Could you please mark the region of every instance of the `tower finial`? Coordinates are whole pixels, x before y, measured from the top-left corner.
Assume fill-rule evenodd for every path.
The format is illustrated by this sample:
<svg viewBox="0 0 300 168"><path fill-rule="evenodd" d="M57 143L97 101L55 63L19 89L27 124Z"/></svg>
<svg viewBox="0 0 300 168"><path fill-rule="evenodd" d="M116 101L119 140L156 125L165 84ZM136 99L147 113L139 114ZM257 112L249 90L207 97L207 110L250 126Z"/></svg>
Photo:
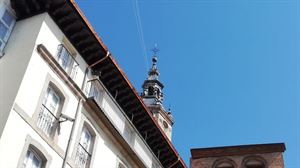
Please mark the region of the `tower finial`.
<svg viewBox="0 0 300 168"><path fill-rule="evenodd" d="M153 70L156 69L157 59L157 53L160 51L159 48L158 49L156 42L153 49L150 50L153 52L152 64L152 68Z"/></svg>
<svg viewBox="0 0 300 168"><path fill-rule="evenodd" d="M156 42L153 49L150 50L154 53L153 54L154 57L158 55L156 54L160 51L159 48L158 49Z"/></svg>

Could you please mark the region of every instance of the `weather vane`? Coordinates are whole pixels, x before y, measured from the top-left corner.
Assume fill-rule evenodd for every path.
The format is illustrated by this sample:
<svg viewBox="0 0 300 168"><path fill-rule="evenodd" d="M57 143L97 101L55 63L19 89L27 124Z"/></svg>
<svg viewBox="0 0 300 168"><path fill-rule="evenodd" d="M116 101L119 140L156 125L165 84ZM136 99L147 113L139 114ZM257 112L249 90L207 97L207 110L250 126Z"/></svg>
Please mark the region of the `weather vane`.
<svg viewBox="0 0 300 168"><path fill-rule="evenodd" d="M154 53L155 56L159 51L160 51L158 47L157 48L157 44L155 44L154 48L150 50Z"/></svg>

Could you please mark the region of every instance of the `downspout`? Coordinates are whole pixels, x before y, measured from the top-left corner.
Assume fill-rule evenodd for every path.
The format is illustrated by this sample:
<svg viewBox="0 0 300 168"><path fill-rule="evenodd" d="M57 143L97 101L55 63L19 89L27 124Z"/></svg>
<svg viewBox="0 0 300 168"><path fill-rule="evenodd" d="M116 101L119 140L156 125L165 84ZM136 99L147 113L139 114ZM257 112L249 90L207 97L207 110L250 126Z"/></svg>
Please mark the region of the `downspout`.
<svg viewBox="0 0 300 168"><path fill-rule="evenodd" d="M68 141L65 154L63 160L62 168L65 168L67 163L67 156L69 155L70 149L70 145L73 139L73 137L75 129L75 125L77 124L78 120L77 120L80 109L81 111L82 103L82 98L79 98L75 114L75 116L73 124L71 128L71 132L69 137L69 141ZM87 75L89 71L89 69L105 60L110 54L108 50L106 56L101 59L95 63L87 67L85 71L83 82L81 88L81 90L84 90L86 82Z"/></svg>
<svg viewBox="0 0 300 168"><path fill-rule="evenodd" d="M76 110L75 117L71 130L70 137L69 135L69 140L67 145L65 155L64 155L62 168L65 168L66 166L67 161L67 157L69 153L70 149L69 149L73 138L72 138L74 133L75 127L76 123L77 125L78 119L77 121L78 114L81 108L81 106L82 98L80 98L78 102Z"/></svg>
<svg viewBox="0 0 300 168"><path fill-rule="evenodd" d="M171 168L175 166L180 160L179 156L177 161L176 161L167 168Z"/></svg>
<svg viewBox="0 0 300 168"><path fill-rule="evenodd" d="M106 56L102 58L96 62L86 68L90 68L102 62L109 56L110 56L110 52L108 50Z"/></svg>

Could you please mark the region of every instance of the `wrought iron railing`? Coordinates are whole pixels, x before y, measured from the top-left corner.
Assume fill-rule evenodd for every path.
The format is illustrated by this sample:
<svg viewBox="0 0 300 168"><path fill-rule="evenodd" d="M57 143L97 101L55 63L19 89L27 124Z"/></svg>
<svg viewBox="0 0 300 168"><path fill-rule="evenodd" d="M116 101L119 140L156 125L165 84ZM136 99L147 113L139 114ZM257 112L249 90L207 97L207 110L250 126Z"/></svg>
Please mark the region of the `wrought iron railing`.
<svg viewBox="0 0 300 168"><path fill-rule="evenodd" d="M64 44L60 44L58 47L57 61L66 72L72 79L76 79L75 78L77 74L78 64L71 54L69 52L63 45Z"/></svg>
<svg viewBox="0 0 300 168"><path fill-rule="evenodd" d="M57 119L55 115L43 104L42 105L41 110L38 116L37 126L42 130L43 130L46 135L50 136L53 130L55 122Z"/></svg>
<svg viewBox="0 0 300 168"><path fill-rule="evenodd" d="M75 160L75 164L76 164L78 168L83 168L87 167L89 160L91 156L91 154L79 143L76 154Z"/></svg>

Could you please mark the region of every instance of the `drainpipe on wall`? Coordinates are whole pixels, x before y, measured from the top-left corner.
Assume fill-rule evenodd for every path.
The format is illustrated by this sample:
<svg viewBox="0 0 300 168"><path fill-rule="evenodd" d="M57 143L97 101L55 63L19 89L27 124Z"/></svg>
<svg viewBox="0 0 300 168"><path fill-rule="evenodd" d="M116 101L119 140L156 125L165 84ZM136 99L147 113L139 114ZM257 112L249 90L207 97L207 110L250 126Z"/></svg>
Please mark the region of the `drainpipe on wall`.
<svg viewBox="0 0 300 168"><path fill-rule="evenodd" d="M73 122L70 135L69 138L69 140L67 144L65 155L64 155L62 168L65 168L67 160L67 157L69 153L70 149L69 150L70 146L71 142L72 142L73 136L75 129L75 125L77 124L78 120L77 120L79 112L81 109L81 105L82 99L80 98L77 105L75 116L74 122Z"/></svg>
<svg viewBox="0 0 300 168"><path fill-rule="evenodd" d="M180 160L179 156L177 161L176 161L167 168L171 168L175 166Z"/></svg>
<svg viewBox="0 0 300 168"><path fill-rule="evenodd" d="M96 62L89 66L87 67L90 68L100 63L105 60L109 55L110 57L110 53L108 50L106 56Z"/></svg>
<svg viewBox="0 0 300 168"><path fill-rule="evenodd" d="M108 57L110 56L110 52L108 50L106 56L102 58L98 61L94 63L91 65L90 65L86 68L84 77L81 89L84 90L86 82L86 78L89 70L93 67L102 62Z"/></svg>
<svg viewBox="0 0 300 168"><path fill-rule="evenodd" d="M73 137L75 129L75 125L77 124L78 120L77 120L79 112L81 109L82 105L82 101L83 101L81 97L78 101L78 102L76 110L73 124L71 128L71 132L69 137L69 141L68 141L65 153L63 160L62 168L65 168L67 163L67 156L69 155L70 149L70 145L73 139ZM110 54L108 50L106 56L95 63L87 67L85 71L84 78L82 83L81 90L84 90L86 82L87 75L89 71L91 68L105 60L106 58L110 56Z"/></svg>

